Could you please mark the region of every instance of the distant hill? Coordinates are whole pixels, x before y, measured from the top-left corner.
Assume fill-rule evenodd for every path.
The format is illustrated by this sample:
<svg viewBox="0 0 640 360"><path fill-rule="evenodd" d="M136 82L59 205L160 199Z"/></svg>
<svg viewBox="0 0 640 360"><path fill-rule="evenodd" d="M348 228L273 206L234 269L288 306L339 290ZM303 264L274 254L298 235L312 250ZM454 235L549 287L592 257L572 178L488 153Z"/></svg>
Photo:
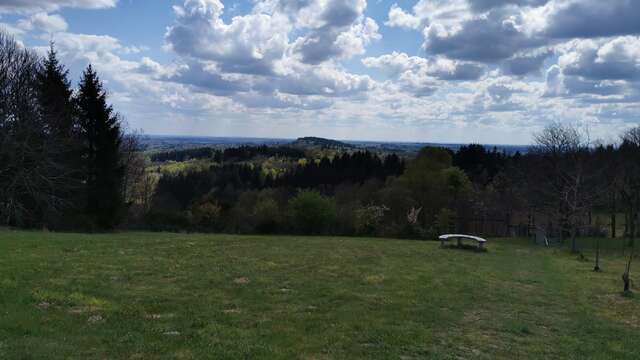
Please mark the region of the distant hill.
<svg viewBox="0 0 640 360"><path fill-rule="evenodd" d="M360 141L346 140L340 141L317 137L303 137L296 140L279 138L216 137L192 136L169 136L148 135L141 137L141 143L146 151L153 152L204 147L210 147L221 149L245 145L290 146L301 149L312 148L329 148L338 150L361 149L367 149L372 151L402 153L411 155L417 153L423 146L433 146L446 148L455 151L467 144L414 142L374 141ZM529 146L523 145L501 145L483 144L489 150L495 149L511 154L517 151L525 153L529 150Z"/></svg>
<svg viewBox="0 0 640 360"><path fill-rule="evenodd" d="M354 145L335 140L323 138L315 137L301 137L296 140L289 145L294 147L311 148L329 148L336 149L355 148Z"/></svg>

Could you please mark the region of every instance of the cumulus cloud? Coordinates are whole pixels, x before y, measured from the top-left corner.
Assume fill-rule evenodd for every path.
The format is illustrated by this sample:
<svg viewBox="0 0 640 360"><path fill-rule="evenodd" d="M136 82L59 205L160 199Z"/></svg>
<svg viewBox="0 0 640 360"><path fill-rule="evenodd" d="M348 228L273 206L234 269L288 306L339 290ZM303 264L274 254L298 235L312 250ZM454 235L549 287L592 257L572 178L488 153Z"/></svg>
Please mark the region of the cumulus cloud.
<svg viewBox="0 0 640 360"><path fill-rule="evenodd" d="M374 20L363 16L366 0L309 0L305 1L273 0L258 2L249 14L233 17L228 23L223 20L224 5L219 0L186 0L183 5L174 7L176 21L167 31L165 38L168 48L180 56L186 63L169 73L149 61L145 61L137 71L158 73L164 71L163 80L175 82L217 95L228 94L239 103L251 107L263 106L280 108L289 106L308 109L328 106L332 101L318 99L355 96L370 90L375 84L369 76L351 74L340 68L336 61L364 53L367 45L380 38L378 26ZM296 33L296 40L289 41L290 33Z"/></svg>
<svg viewBox="0 0 640 360"><path fill-rule="evenodd" d="M50 33L62 32L67 30L68 24L62 16L56 14L50 15L44 12L34 13L30 18L19 21L18 26L26 31L33 30L38 30Z"/></svg>
<svg viewBox="0 0 640 360"><path fill-rule="evenodd" d="M225 23L221 18L224 6L219 0L186 0L183 6L173 7L176 14L176 23L168 29L165 37L168 47L180 55L196 59L215 61L219 64L220 69L227 72L254 74L269 74L273 72L274 62L282 57L288 43L289 22L285 17L277 15L255 14L234 17L230 23Z"/></svg>
<svg viewBox="0 0 640 360"><path fill-rule="evenodd" d="M396 4L393 4L390 9L388 15L388 19L384 24L391 27L398 27L412 29L421 29L423 19L421 19L417 16L406 12Z"/></svg>
<svg viewBox="0 0 640 360"><path fill-rule="evenodd" d="M517 54L508 59L505 60L502 65L503 72L508 75L521 76L525 76L531 74L539 73L544 62L553 52L548 49L542 49L539 51L535 51L531 53Z"/></svg>
<svg viewBox="0 0 640 360"><path fill-rule="evenodd" d="M472 10L476 12L484 12L490 10L494 8L498 8L512 5L519 6L528 6L537 7L546 4L550 0L468 0L469 3Z"/></svg>
<svg viewBox="0 0 640 360"><path fill-rule="evenodd" d="M277 92L271 94L251 93L240 94L234 97L234 100L249 108L261 108L284 109L294 108L306 110L318 110L330 107L333 103L329 100L321 97L303 96L293 96L286 94L284 94Z"/></svg>
<svg viewBox="0 0 640 360"><path fill-rule="evenodd" d="M587 38L607 36L640 34L640 2L633 0L579 0L563 1L555 0L551 5L550 17L548 21L548 27L544 30L547 36L555 38Z"/></svg>
<svg viewBox="0 0 640 360"><path fill-rule="evenodd" d="M142 119L161 117L179 128L185 123L207 124L211 118L237 121L280 120L287 129L301 118L300 111L315 110L308 124L324 121L334 124L359 122L365 128L404 129L413 134L425 129L455 127L467 135L471 126L533 127L552 119L575 119L628 121L640 102L640 21L637 0L419 0L410 8L404 2L386 3L386 20L366 7L381 6L380 2L361 0L258 0L249 2L251 8L243 13L227 9L221 0L182 0L173 9L176 18L165 31L165 48L175 56L169 64L150 57L143 46L129 46L112 36L67 33L68 25L57 10L68 8L104 8L116 6L117 0L7 0L0 3L0 11L17 13L1 20L21 39L46 43L53 36L62 57L75 71L91 61L113 90L113 100ZM387 27L402 28L416 33L390 31ZM375 46L389 33L389 43ZM375 55L366 52L374 47Z"/></svg>
<svg viewBox="0 0 640 360"><path fill-rule="evenodd" d="M494 10L481 17L477 17L463 22L458 30L451 32L436 23L424 30L425 40L424 46L427 53L443 55L451 58L492 63L507 59L520 51L538 47L546 44L544 39L536 36L527 34L521 27L521 18L501 11Z"/></svg>
<svg viewBox="0 0 640 360"><path fill-rule="evenodd" d="M472 63L456 61L440 57L430 59L414 56L410 56L405 53L394 52L390 54L362 59L362 63L367 67L377 69L388 75L396 85L398 89L417 97L423 97L432 95L440 88L444 86L444 81L469 81L478 80L485 72L484 66Z"/></svg>
<svg viewBox="0 0 640 360"><path fill-rule="evenodd" d="M443 58L433 58L429 59L415 56L409 56L405 53L392 52L393 53L376 57L369 57L362 60L362 63L367 67L379 69L391 76L398 76L406 72L419 73L441 80L477 80L484 74L485 70L483 66L472 63L456 61Z"/></svg>
<svg viewBox="0 0 640 360"><path fill-rule="evenodd" d="M98 9L115 7L118 1L119 0L3 0L0 4L0 12L20 12L24 13L31 12L48 12L57 10L65 7L70 8Z"/></svg>
<svg viewBox="0 0 640 360"><path fill-rule="evenodd" d="M281 92L296 95L321 95L327 97L338 97L353 96L371 90L374 86L374 82L369 76L352 74L329 64L317 66L313 66L294 63L289 64L287 72L274 79L265 79L261 87L263 90L272 91L277 90Z"/></svg>
<svg viewBox="0 0 640 360"><path fill-rule="evenodd" d="M159 77L163 80L174 82L194 87L203 91L220 96L230 95L242 91L247 91L250 89L248 84L224 77L213 64L205 65L196 62L192 62L188 64L185 64L170 72L166 72ZM142 65L145 66L144 62Z"/></svg>
<svg viewBox="0 0 640 360"><path fill-rule="evenodd" d="M625 37L620 37L605 41L583 40L577 40L562 48L563 53L558 60L559 65L561 66L565 75L578 76L594 80L632 80L640 78L640 37L627 36Z"/></svg>
<svg viewBox="0 0 640 360"><path fill-rule="evenodd" d="M66 56L75 58L91 56L92 57L98 57L105 54L118 51L124 48L119 41L119 40L111 36L105 35L77 34L75 33L60 33L55 36L54 39L56 46L61 53Z"/></svg>
<svg viewBox="0 0 640 360"><path fill-rule="evenodd" d="M516 74L524 74L539 69L537 65L541 63L542 55L521 57L516 55L526 50L546 46L553 46L563 39L604 37L640 34L640 2L625 0L600 1L596 0L454 0L450 1L432 0L421 0L413 8L411 14L394 4L389 11L387 25L422 30L425 40L423 47L428 54L441 55L456 59L494 63L512 58L506 68Z"/></svg>
<svg viewBox="0 0 640 360"><path fill-rule="evenodd" d="M363 16L366 5L366 0L330 0L325 2L315 1L300 9L300 18L297 23L299 27L311 29L308 33L297 38L292 46L293 52L299 55L302 62L309 64L317 64L335 58L345 58L364 53L365 46L373 41L381 38L378 25L374 20ZM308 12L311 8L314 12Z"/></svg>

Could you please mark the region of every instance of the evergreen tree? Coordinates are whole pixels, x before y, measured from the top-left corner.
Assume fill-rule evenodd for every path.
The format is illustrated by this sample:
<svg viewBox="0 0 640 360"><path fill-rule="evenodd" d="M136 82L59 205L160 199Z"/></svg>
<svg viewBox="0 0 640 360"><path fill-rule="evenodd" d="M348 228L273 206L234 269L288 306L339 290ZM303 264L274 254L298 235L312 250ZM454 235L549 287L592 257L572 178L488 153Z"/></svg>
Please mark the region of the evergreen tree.
<svg viewBox="0 0 640 360"><path fill-rule="evenodd" d="M38 75L39 89L39 101L45 122L48 126L48 130L50 135L69 141L75 137L76 133L76 123L73 114L72 93L71 84L68 78L68 71L64 66L59 63L53 43L51 43L49 52L47 57L44 61Z"/></svg>
<svg viewBox="0 0 640 360"><path fill-rule="evenodd" d="M38 97L39 108L47 137L47 148L56 166L52 168L51 176L57 180L55 201L46 211L46 222L50 225L59 225L63 221L70 225L68 220L74 218L69 212L74 204L78 203L78 195L81 189L81 158L78 128L72 98L73 91L68 76L68 71L58 60L53 43L52 43L47 57L40 67L37 75Z"/></svg>
<svg viewBox="0 0 640 360"><path fill-rule="evenodd" d="M90 64L83 74L76 99L78 110L79 122L84 145L84 155L86 171L87 200L86 211L93 225L101 229L113 229L117 224L124 212L123 183L126 168L122 165L120 148L122 141L122 133L118 117L113 111L112 107L107 104L106 95L102 83Z"/></svg>

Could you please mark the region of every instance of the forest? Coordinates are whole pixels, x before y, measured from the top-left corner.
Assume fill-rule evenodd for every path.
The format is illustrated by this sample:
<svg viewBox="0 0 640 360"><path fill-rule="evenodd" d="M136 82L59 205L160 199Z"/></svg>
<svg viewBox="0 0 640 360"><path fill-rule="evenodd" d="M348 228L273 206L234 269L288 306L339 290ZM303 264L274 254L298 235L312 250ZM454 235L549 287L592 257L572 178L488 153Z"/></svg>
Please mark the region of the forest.
<svg viewBox="0 0 640 360"><path fill-rule="evenodd" d="M128 131L121 116L109 104L107 92L93 67L87 67L75 88L64 65L59 62L53 43L45 59L19 45L9 36L1 34L0 43L0 223L5 226L80 231L111 231L117 229L148 229L158 231L350 235L432 239L442 232L471 232L489 236L532 236L539 231L578 250L580 236L627 237L631 246L637 236L640 207L640 126L621 132L618 142L605 143L590 139L585 126L556 122L537 132L530 150L511 154L473 143L454 151L437 147L425 147L413 156L352 147L331 140L320 146L304 146L318 138L304 138L294 145L249 145L221 148L204 147L146 152L135 135Z"/></svg>

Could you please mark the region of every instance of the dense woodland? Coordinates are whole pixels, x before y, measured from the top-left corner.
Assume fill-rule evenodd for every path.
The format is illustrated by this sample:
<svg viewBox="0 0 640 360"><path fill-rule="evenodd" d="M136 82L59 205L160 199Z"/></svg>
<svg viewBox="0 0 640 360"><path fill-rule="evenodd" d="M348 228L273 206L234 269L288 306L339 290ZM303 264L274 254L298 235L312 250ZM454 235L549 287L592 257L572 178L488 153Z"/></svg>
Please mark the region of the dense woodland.
<svg viewBox="0 0 640 360"><path fill-rule="evenodd" d="M269 146L265 145L257 146L250 146L245 145L219 150L209 147L205 147L159 152L151 154L150 159L154 162L175 161L180 162L195 159L209 159L219 163L225 161L229 162L250 160L258 156L263 156L270 157L274 156L294 158L305 158L305 154L304 150L286 146Z"/></svg>
<svg viewBox="0 0 640 360"><path fill-rule="evenodd" d="M495 236L529 235L542 231L551 238L567 242L578 252L580 236L627 236L631 245L637 236L640 207L640 127L623 131L617 144L600 144L591 140L581 127L555 122L536 134L534 146L526 153L508 154L479 145L464 146L455 152L439 147L426 147L412 157L342 146L337 142L315 149L296 146L246 146L217 149L207 147L150 153L140 150L135 137L124 133L121 117L109 106L105 88L90 65L84 72L77 86L73 87L64 66L58 62L53 45L45 59L17 45L10 37L0 34L0 221L2 225L57 230L105 231L120 228L135 228L165 231L204 231L242 233L290 233L360 235L430 239L443 232L456 231Z"/></svg>
<svg viewBox="0 0 640 360"><path fill-rule="evenodd" d="M74 92L65 66L59 63L53 45L45 59L19 45L10 37L0 32L0 214L3 224L14 226L93 230L107 230L117 227L126 215L125 190L130 154L135 151L132 141L123 134L120 118L107 103L106 92L98 76L91 66L86 68Z"/></svg>

